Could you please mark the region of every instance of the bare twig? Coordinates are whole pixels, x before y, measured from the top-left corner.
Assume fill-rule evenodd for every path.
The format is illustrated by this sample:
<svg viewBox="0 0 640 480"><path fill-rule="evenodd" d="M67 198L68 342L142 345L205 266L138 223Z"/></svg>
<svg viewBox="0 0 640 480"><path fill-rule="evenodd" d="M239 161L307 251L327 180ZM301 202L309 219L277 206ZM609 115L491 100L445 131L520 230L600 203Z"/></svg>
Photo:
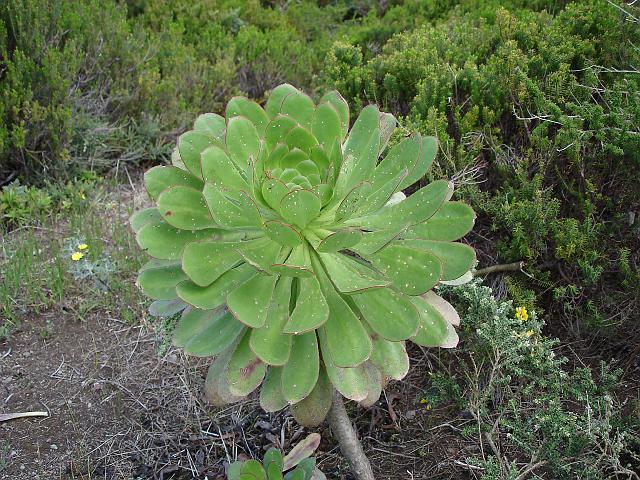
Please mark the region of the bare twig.
<svg viewBox="0 0 640 480"><path fill-rule="evenodd" d="M524 265L524 261L514 262L515 263L503 264L495 265L480 269L475 271L473 274L475 277L482 276L494 273L512 271L522 271Z"/></svg>
<svg viewBox="0 0 640 480"><path fill-rule="evenodd" d="M23 418L36 417L47 417L49 416L48 412L40 411L31 411L33 412L14 413L4 414L0 414L0 422L3 422L15 419Z"/></svg>
<svg viewBox="0 0 640 480"><path fill-rule="evenodd" d="M342 396L339 392L335 391L334 393L332 406L328 415L328 420L333 433L339 444L341 451L346 458L351 468L353 474L357 480L375 480L370 462L364 453L362 446L347 414L343 401Z"/></svg>

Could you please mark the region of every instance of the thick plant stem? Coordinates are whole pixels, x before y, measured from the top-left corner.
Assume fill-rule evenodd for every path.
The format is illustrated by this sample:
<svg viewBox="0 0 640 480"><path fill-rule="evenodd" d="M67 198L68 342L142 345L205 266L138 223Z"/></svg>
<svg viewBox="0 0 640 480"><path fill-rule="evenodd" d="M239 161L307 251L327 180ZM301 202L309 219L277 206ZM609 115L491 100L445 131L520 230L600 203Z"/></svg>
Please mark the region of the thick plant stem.
<svg viewBox="0 0 640 480"><path fill-rule="evenodd" d="M346 458L351 468L353 474L357 480L375 480L370 462L364 453L362 446L347 414L341 394L335 390L331 408L328 414L328 420L332 431L339 444L342 453Z"/></svg>

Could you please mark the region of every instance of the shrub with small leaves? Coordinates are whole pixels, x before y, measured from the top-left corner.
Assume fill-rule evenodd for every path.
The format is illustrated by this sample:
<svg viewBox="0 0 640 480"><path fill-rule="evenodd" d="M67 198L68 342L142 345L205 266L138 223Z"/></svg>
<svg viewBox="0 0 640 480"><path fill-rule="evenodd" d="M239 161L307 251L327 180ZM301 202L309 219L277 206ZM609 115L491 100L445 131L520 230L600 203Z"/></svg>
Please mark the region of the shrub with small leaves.
<svg viewBox="0 0 640 480"><path fill-rule="evenodd" d="M468 206L451 200L453 184L442 179L418 189L408 198L401 192L421 180L436 156L437 139L414 134L386 148L397 121L373 105L364 108L350 130L349 107L337 91L328 92L317 105L310 97L286 83L273 90L264 108L240 96L229 101L225 117L209 113L199 116L192 130L180 136L172 165L152 168L145 175L146 189L158 206L137 212L131 220L139 244L153 259L142 268L137 281L144 293L158 301L152 307L155 314L184 312L175 330L174 343L195 356L214 356L205 387L212 403L239 401L261 385L261 406L268 411L277 411L290 404L297 421L310 425L322 422L331 404L332 385L345 397L366 405L377 401L385 380L405 377L409 364L404 342L408 340L423 346L453 347L459 339L452 325L459 321L454 308L430 290L440 282L464 282L476 260L473 248L456 241L471 229L476 215Z"/></svg>

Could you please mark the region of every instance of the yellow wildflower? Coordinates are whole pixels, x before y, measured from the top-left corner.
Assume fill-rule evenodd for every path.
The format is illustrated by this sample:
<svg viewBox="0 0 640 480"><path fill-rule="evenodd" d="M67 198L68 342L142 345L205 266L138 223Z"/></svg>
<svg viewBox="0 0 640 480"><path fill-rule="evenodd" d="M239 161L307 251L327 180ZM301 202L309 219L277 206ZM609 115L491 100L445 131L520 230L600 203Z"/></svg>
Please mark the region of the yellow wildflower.
<svg viewBox="0 0 640 480"><path fill-rule="evenodd" d="M71 255L71 259L74 261L78 261L84 257L84 254L80 252L75 252Z"/></svg>
<svg viewBox="0 0 640 480"><path fill-rule="evenodd" d="M79 244L77 248L81 251L84 250L88 249L88 245L83 243L81 244Z"/></svg>
<svg viewBox="0 0 640 480"><path fill-rule="evenodd" d="M527 320L529 318L527 310L525 307L517 307L516 310L516 315L515 313L516 318L523 322Z"/></svg>

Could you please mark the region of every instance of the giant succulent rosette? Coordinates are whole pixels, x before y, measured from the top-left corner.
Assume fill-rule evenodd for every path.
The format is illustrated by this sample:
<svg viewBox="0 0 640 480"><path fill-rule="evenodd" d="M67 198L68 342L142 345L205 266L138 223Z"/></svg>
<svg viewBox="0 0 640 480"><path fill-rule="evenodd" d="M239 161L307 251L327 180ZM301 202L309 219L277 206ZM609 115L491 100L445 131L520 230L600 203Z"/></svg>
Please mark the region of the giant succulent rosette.
<svg viewBox="0 0 640 480"><path fill-rule="evenodd" d="M376 401L386 380L403 378L409 369L405 340L427 347L456 345L458 338L452 325L457 317L451 306L431 290L440 282L463 281L476 260L473 248L457 241L473 227L475 215L468 206L451 200L454 185L444 179L432 182L407 197L401 192L421 180L436 156L436 138L413 134L387 148L397 120L372 105L363 109L351 129L348 105L336 91L325 94L316 105L309 96L286 84L273 89L264 108L241 96L229 101L225 117L210 113L199 116L192 130L180 136L171 166L154 167L145 173L145 185L156 206L136 212L131 221L139 244L152 258L139 272L138 283L145 294L156 300L150 309L156 316L182 313L174 333L174 343L193 356L214 357L204 389L210 401L217 404L240 400L261 386L260 403L266 411L276 411L290 405L294 416L305 425L319 423L328 412L333 387L345 397L368 405Z"/></svg>

